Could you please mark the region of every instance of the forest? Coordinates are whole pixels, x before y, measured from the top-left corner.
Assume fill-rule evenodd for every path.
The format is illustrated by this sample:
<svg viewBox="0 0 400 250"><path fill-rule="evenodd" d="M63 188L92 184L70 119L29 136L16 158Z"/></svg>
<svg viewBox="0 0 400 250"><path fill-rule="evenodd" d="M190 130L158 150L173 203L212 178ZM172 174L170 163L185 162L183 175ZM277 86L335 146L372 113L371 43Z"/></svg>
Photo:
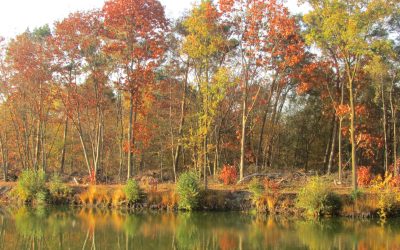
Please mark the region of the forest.
<svg viewBox="0 0 400 250"><path fill-rule="evenodd" d="M305 15L292 15L282 0L201 0L179 18L173 20L167 19L164 8L158 0L107 0L101 9L72 13L60 21L24 32L10 39L0 38L0 166L4 181L14 181L24 169L42 170L46 173L57 173L72 177L85 177L88 181L100 183L121 183L149 171L157 171L159 179L175 182L180 174L189 170L197 173L205 184L223 171L233 169L239 180L256 173L303 171L337 175L338 183L348 172L353 189L357 188L357 172L367 170L377 173L392 172L395 176L399 174L400 62L400 4L398 0L300 0L311 7Z"/></svg>

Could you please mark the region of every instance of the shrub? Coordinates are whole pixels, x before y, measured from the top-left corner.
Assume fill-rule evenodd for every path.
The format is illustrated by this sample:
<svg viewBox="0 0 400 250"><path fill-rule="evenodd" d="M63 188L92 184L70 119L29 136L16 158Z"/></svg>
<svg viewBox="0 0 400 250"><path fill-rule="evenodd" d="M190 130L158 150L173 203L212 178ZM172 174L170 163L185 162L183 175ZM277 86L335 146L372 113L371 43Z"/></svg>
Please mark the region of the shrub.
<svg viewBox="0 0 400 250"><path fill-rule="evenodd" d="M277 203L280 196L280 185L276 181L270 180L267 178L265 178L264 181L264 186L267 196L267 201L268 209L270 213L274 213L275 211L275 207Z"/></svg>
<svg viewBox="0 0 400 250"><path fill-rule="evenodd" d="M257 179L253 179L249 184L249 186L248 187L251 194L251 198L252 202L255 206L257 211L260 212L264 212L266 211L267 201L265 195L265 189L263 184Z"/></svg>
<svg viewBox="0 0 400 250"><path fill-rule="evenodd" d="M124 191L121 189L117 189L117 191L116 189L114 193L113 191L112 200L112 206L120 206L125 199L126 201L126 196Z"/></svg>
<svg viewBox="0 0 400 250"><path fill-rule="evenodd" d="M328 215L337 213L341 207L341 202L338 196L333 193L329 191L327 184L319 177L313 177L306 185L305 187L301 189L298 195L297 206L298 207L306 210L307 214L317 217L324 215Z"/></svg>
<svg viewBox="0 0 400 250"><path fill-rule="evenodd" d="M181 209L187 210L191 210L197 208L199 200L199 194L200 190L199 185L199 181L197 176L196 173L192 172L185 172L179 177L176 188L176 191L178 195L178 207Z"/></svg>
<svg viewBox="0 0 400 250"><path fill-rule="evenodd" d="M48 185L49 189L50 195L54 202L60 202L64 201L68 198L71 193L71 188L63 182L58 174L54 174L51 179Z"/></svg>
<svg viewBox="0 0 400 250"><path fill-rule="evenodd" d="M131 179L130 180L129 179L124 187L124 191L126 198L129 203L133 203L137 202L140 198L140 188L138 184L135 180Z"/></svg>
<svg viewBox="0 0 400 250"><path fill-rule="evenodd" d="M249 186L248 187L251 194L253 201L254 199L258 199L260 198L264 195L265 189L261 182L257 179L253 179L249 184Z"/></svg>
<svg viewBox="0 0 400 250"><path fill-rule="evenodd" d="M390 215L392 211L395 207L399 206L399 198L397 190L391 183L393 183L393 178L392 174L386 173L384 180L380 175L372 181L371 189L377 194L378 198L377 206L378 208L378 213L381 219L384 220Z"/></svg>
<svg viewBox="0 0 400 250"><path fill-rule="evenodd" d="M21 201L26 202L32 202L38 198L43 200L44 195L42 194L46 192L46 186L45 173L42 171L36 171L29 169L22 171L18 179L16 189L16 194Z"/></svg>
<svg viewBox="0 0 400 250"><path fill-rule="evenodd" d="M46 190L42 190L38 192L37 192L35 196L34 202L39 205L42 205L47 203L48 193L47 194Z"/></svg>
<svg viewBox="0 0 400 250"><path fill-rule="evenodd" d="M161 204L163 207L169 209L167 210L172 210L175 206L177 203L177 198L175 192L166 192L168 193L163 193L162 196L161 200Z"/></svg>
<svg viewBox="0 0 400 250"><path fill-rule="evenodd" d="M368 167L362 166L358 168L357 173L357 181L360 186L367 186L371 183L372 177L371 171L370 167Z"/></svg>
<svg viewBox="0 0 400 250"><path fill-rule="evenodd" d="M234 184L236 182L238 174L235 166L225 165L221 171L218 178L226 185Z"/></svg>

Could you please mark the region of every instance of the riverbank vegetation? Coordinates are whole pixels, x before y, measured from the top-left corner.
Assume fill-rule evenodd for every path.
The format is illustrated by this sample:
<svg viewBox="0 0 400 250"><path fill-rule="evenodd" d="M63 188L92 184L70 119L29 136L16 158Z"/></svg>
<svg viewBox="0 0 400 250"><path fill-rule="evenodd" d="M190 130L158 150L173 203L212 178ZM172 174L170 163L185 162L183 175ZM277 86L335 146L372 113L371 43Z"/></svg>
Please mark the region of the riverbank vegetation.
<svg viewBox="0 0 400 250"><path fill-rule="evenodd" d="M92 204L139 206L143 199L150 200L162 184L170 185L165 195L155 198L159 207L194 209L201 205L208 208L228 206L226 200L232 199L243 203L231 207L247 207L244 197L217 197L214 186L221 185L226 192L250 191L250 202L260 211L277 212L297 207L315 216L349 210L364 214L366 206L383 218L397 212L399 187L398 132L400 89L400 7L398 1L383 0L353 1L332 0L324 1L303 0L310 10L302 16L291 14L282 1L263 0L257 1L226 0L200 1L176 20L167 20L163 7L158 0L107 0L101 9L74 13L55 23L24 32L11 39L0 39L0 164L5 182L19 180L14 190L18 199L26 203L61 202L66 199L75 201L70 185L90 185L84 192L79 192L79 204ZM373 193L378 205L366 204L369 197ZM346 191L340 199L334 193L335 189ZM98 185L118 185L115 189L103 188ZM305 176L300 182L293 181L295 176Z"/></svg>

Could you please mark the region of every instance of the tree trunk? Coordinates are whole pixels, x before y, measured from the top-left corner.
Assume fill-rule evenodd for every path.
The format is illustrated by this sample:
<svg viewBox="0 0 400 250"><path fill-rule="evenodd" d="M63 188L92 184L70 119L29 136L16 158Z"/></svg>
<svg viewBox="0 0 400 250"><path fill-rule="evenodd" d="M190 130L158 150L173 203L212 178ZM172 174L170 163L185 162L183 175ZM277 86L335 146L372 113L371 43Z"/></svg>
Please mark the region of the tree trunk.
<svg viewBox="0 0 400 250"><path fill-rule="evenodd" d="M68 117L66 114L64 126L63 141L63 146L61 155L60 168L60 173L64 173L65 161L66 150L67 142L66 143L67 138L68 128Z"/></svg>
<svg viewBox="0 0 400 250"><path fill-rule="evenodd" d="M342 180L342 163L343 165L342 158L342 133L343 121L344 117L342 116L340 117L339 118L339 122L338 141L338 180L340 184ZM343 105L344 105L344 85L342 82L341 87L341 97L340 104Z"/></svg>
<svg viewBox="0 0 400 250"><path fill-rule="evenodd" d="M123 147L124 131L123 124L123 119L122 121L123 115L122 96L121 92L119 90L118 94L117 105L117 126L119 133L118 142L119 140L119 179L120 183L122 180L122 176L123 160L124 156Z"/></svg>
<svg viewBox="0 0 400 250"><path fill-rule="evenodd" d="M45 172L46 172L47 166L47 160L45 147L46 143L46 135L45 137L46 130L46 125L47 125L44 121L42 126L41 133L41 145L42 163L42 171Z"/></svg>
<svg viewBox="0 0 400 250"><path fill-rule="evenodd" d="M331 125L331 130L329 135L329 139L327 144L324 156L323 166L324 170L327 174L330 174L330 168L328 171L328 166L330 155L331 150L332 142L334 139L335 129L335 125L336 117L334 113L332 118Z"/></svg>
<svg viewBox="0 0 400 250"><path fill-rule="evenodd" d="M204 185L206 190L207 190L208 184L207 173L208 157L208 137L206 133L204 141L204 158L203 171L204 177L203 175L204 181Z"/></svg>
<svg viewBox="0 0 400 250"><path fill-rule="evenodd" d="M242 99L242 128L241 135L240 154L240 174L239 179L242 180L244 176L244 165L245 151L245 147L246 139L245 141L246 133L246 126L247 120L246 116L247 110L247 80L245 80L244 83L244 87Z"/></svg>
<svg viewBox="0 0 400 250"><path fill-rule="evenodd" d="M265 108L263 116L263 120L259 137L258 144L256 160L256 165L258 170L259 163L261 159L263 154L262 150L263 148L262 143L263 145L263 140L264 132L269 110L270 104L276 85L276 78L274 78L267 99L267 103L265 104Z"/></svg>
<svg viewBox="0 0 400 250"><path fill-rule="evenodd" d="M349 87L348 85L349 90L350 106L351 110L350 119L350 134L351 152L351 156L352 176L352 182L353 190L357 190L357 177L356 148L357 147L355 137L355 106L354 101L353 84L353 80L351 77L349 80Z"/></svg>
<svg viewBox="0 0 400 250"><path fill-rule="evenodd" d="M393 158L394 174L396 177L399 173L398 174L397 159L397 126L396 121L397 123L396 116L397 111L395 106L394 105L393 98L394 84L395 82L393 78L391 89L390 92L390 105L392 117L393 135Z"/></svg>
<svg viewBox="0 0 400 250"><path fill-rule="evenodd" d="M267 167L271 167L272 147L273 147L274 131L275 131L274 127L277 115L278 110L278 106L281 93L282 93L282 89L280 87L276 93L276 99L275 99L272 112L273 112L270 121L270 130L268 144L267 142L265 153L267 154L263 157L265 157L265 166Z"/></svg>
<svg viewBox="0 0 400 250"><path fill-rule="evenodd" d="M36 133L36 138L35 153L34 166L34 170L37 171L38 171L39 160L40 156L40 138L41 128L41 124L40 117L37 122Z"/></svg>
<svg viewBox="0 0 400 250"><path fill-rule="evenodd" d="M8 180L8 149L6 144L7 142L7 136L5 133L4 138L0 135L0 150L2 158L3 170L3 179L6 183Z"/></svg>
<svg viewBox="0 0 400 250"><path fill-rule="evenodd" d="M384 94L384 87L383 80L381 80L381 96L382 100L383 118L383 122L382 127L383 125L384 147L384 169L386 173L388 170L388 151L387 132L387 123L386 110L386 106Z"/></svg>
<svg viewBox="0 0 400 250"><path fill-rule="evenodd" d="M182 147L183 132L183 128L185 123L186 107L186 98L187 86L189 71L189 65L187 65L187 69L185 74L185 78L184 82L182 99L181 104L181 108L180 121L178 135L178 144L176 148L174 157L173 162L174 181L176 182L177 180L177 173L180 155L181 155Z"/></svg>
<svg viewBox="0 0 400 250"><path fill-rule="evenodd" d="M134 100L133 97L133 93L131 93L130 100L129 115L129 119L128 138L128 152L127 179L129 180L132 176L133 149L132 140L133 142L133 134L132 136L133 130L133 104Z"/></svg>
<svg viewBox="0 0 400 250"><path fill-rule="evenodd" d="M331 143L332 143L331 146L329 159L328 164L328 174L331 174L334 157L335 152L336 138L338 132L337 124L338 126L337 116L335 115L334 123L334 127L333 136Z"/></svg>

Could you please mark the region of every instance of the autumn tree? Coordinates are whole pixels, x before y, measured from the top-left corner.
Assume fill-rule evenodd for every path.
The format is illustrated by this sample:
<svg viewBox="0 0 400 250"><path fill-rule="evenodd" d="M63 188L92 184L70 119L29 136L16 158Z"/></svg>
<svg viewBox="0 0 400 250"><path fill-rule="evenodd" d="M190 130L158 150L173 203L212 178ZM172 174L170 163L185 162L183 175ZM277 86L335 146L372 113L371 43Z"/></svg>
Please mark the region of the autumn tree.
<svg viewBox="0 0 400 250"><path fill-rule="evenodd" d="M119 87L125 91L129 97L129 117L128 134L127 138L128 142L128 150L127 179L131 178L133 174L135 136L134 131L134 118L140 107L144 87L154 81L154 69L158 64L164 52L164 34L168 27L163 7L158 0L110 0L105 3L103 10L105 22L107 48L107 52L114 57L118 64L117 71L122 71L124 76Z"/></svg>
<svg viewBox="0 0 400 250"><path fill-rule="evenodd" d="M65 120L62 151L60 169L64 168L67 133L68 129L68 119L70 118L79 136L85 160L89 175L95 177L102 166L102 158L104 154L105 120L106 111L107 93L111 91L108 85L108 73L112 65L105 54L103 48L103 41L101 38L103 31L103 24L100 11L91 11L86 13L76 13L72 14L61 22L56 24L54 43L58 51L58 79L62 85L63 90L61 94L65 109Z"/></svg>
<svg viewBox="0 0 400 250"><path fill-rule="evenodd" d="M261 86L263 89L261 96L262 104L265 108L261 120L262 124L257 147L256 162L258 166L262 153L269 154L267 157L269 162L272 152L272 145L274 138L274 131L272 128L267 145L267 149L263 151L264 135L267 123L268 112L272 110L271 128L276 121L277 113L280 106L281 97L286 95L284 90L296 76L296 69L304 59L305 55L305 47L299 32L300 30L296 22L282 2L265 0L259 1L244 1L240 0L232 1L228 1L220 0L220 9L224 12L227 22L233 26L232 37L236 39L238 43L237 50L237 56L234 63L239 68L241 81L240 90L242 93L242 103L240 169L240 179L244 177L245 151L248 121L250 114L254 107L259 96ZM257 91L253 91L253 96L249 97L249 87L257 85L259 86Z"/></svg>
<svg viewBox="0 0 400 250"><path fill-rule="evenodd" d="M54 95L52 91L54 87L52 79L53 61L53 55L50 43L51 37L51 32L49 26L45 26L30 32L28 31L18 36L9 43L7 50L7 59L13 71L10 82L14 90L10 99L14 100L15 108L13 113L16 135L23 140L24 147L21 151L24 159L24 163L25 167L32 166L36 171L41 166L44 171L46 169L47 161L46 141L47 137L46 132L47 124L54 99ZM35 139L33 153L29 140L33 133ZM33 119L36 124L36 128L31 128L27 119ZM16 112L20 112L24 113L23 120L17 121L19 117ZM18 135L23 130L23 139Z"/></svg>
<svg viewBox="0 0 400 250"><path fill-rule="evenodd" d="M304 16L304 20L307 26L306 40L311 44L313 43L320 48L325 55L334 54L335 58L339 63L341 72L346 82L349 97L350 117L350 135L351 153L352 181L353 189L357 189L356 127L356 114L355 110L356 106L355 86L362 83L357 81L359 75L363 68L363 64L366 56L371 53L371 43L380 37L374 36L375 27L387 17L388 13L388 2L380 0L358 1L340 1L336 0L322 1L315 1L311 0L307 2L312 6L312 11Z"/></svg>
<svg viewBox="0 0 400 250"><path fill-rule="evenodd" d="M194 7L188 17L183 24L186 30L187 34L183 42L183 52L193 62L194 78L194 87L198 93L199 111L197 117L198 123L197 128L192 130L192 137L191 141L194 152L193 158L195 166L199 169L203 168L203 174L205 187L207 188L207 171L210 166L210 132L215 119L220 102L224 99L227 87L232 81L229 70L223 66L224 59L226 54L229 50L229 42L226 35L226 29L221 22L220 14L214 4L210 1L202 1L199 5Z"/></svg>
<svg viewBox="0 0 400 250"><path fill-rule="evenodd" d="M8 110L6 106L7 97L9 92L8 89L8 74L7 66L5 61L6 53L6 45L4 41L4 38L0 37L0 113L2 118L0 122L0 155L1 153L0 159L3 171L3 180L8 182L8 176L9 156L10 152L9 147L9 142L10 126L9 119Z"/></svg>

